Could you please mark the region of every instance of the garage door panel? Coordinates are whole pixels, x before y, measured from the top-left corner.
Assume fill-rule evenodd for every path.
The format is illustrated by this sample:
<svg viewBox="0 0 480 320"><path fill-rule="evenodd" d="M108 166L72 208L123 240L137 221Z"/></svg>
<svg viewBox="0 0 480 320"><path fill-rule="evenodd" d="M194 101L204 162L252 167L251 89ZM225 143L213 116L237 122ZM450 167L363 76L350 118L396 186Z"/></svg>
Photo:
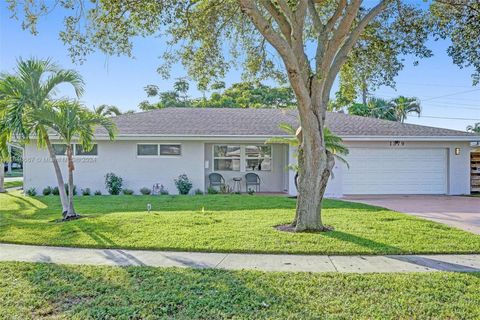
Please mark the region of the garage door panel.
<svg viewBox="0 0 480 320"><path fill-rule="evenodd" d="M349 156L347 158L350 168L345 171L343 182L343 194L442 194L446 193L446 172L447 154L446 149L383 149L351 148Z"/></svg>

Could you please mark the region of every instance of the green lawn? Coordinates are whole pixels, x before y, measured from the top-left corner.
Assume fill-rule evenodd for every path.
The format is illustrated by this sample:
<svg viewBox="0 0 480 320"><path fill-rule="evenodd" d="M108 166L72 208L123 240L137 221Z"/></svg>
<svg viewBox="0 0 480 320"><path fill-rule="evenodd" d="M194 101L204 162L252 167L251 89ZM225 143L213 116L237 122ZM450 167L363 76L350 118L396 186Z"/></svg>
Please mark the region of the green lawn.
<svg viewBox="0 0 480 320"><path fill-rule="evenodd" d="M4 183L4 187L7 188L22 187L23 185L23 181L7 181Z"/></svg>
<svg viewBox="0 0 480 320"><path fill-rule="evenodd" d="M6 172L5 175L7 177L22 177L23 175L23 169L14 169L13 168L12 173L10 173Z"/></svg>
<svg viewBox="0 0 480 320"><path fill-rule="evenodd" d="M480 236L432 222L380 208L340 201L326 200L324 207L324 221L337 229L333 232L323 233L304 233L296 234L277 231L274 226L290 222L294 214L295 200L280 196L219 195L203 196L93 196L76 198L77 209L85 218L65 223L54 222L60 218L59 198L55 196L39 197L24 197L18 191L0 195L0 242L85 247L151 249L190 251L341 254L471 253L480 251ZM152 211L149 215L146 211L148 202L152 204Z"/></svg>
<svg viewBox="0 0 480 320"><path fill-rule="evenodd" d="M0 263L0 315L5 319L155 319L163 318L188 319L344 319L360 318L365 319L480 319L480 273L467 273L359 274L331 274L291 273L181 269L177 268L68 266L22 263Z"/></svg>

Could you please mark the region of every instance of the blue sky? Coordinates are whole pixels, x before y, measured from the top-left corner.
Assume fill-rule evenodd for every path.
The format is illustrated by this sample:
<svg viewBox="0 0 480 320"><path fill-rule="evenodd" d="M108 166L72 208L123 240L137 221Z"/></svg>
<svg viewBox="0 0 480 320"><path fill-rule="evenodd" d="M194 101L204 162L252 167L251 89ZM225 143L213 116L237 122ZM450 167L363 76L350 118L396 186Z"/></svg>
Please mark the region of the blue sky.
<svg viewBox="0 0 480 320"><path fill-rule="evenodd" d="M140 101L145 100L144 86L148 84L158 84L162 90L171 90L173 80L163 80L156 71L161 62L159 58L165 43L159 38L140 39L135 41L134 58L122 57L108 57L101 53L93 53L83 65L72 64L66 48L58 37L58 31L61 26L61 16L51 16L47 19L42 19L39 25L39 35L33 36L27 31L23 31L19 21L12 20L5 4L0 7L0 71L11 73L19 56L25 58L33 56L41 58L50 57L64 68L74 68L82 74L86 82L86 92L81 100L89 107L105 104L117 105L122 110L135 109ZM420 65L415 67L408 57L406 66L397 79L397 89L381 88L375 94L380 97L388 98L400 95L420 97L423 109L422 117L410 116L406 122L463 130L468 125L480 121L480 86L472 87L471 69L460 69L452 63L451 58L446 54L447 42L432 42L430 46L434 52L434 57L420 61ZM240 70L229 72L225 81L228 85L240 81ZM172 71L172 79L186 75L185 70L178 64ZM191 96L201 96L192 83L190 92ZM429 117L464 118L470 120L437 119ZM67 88L64 94L71 94Z"/></svg>

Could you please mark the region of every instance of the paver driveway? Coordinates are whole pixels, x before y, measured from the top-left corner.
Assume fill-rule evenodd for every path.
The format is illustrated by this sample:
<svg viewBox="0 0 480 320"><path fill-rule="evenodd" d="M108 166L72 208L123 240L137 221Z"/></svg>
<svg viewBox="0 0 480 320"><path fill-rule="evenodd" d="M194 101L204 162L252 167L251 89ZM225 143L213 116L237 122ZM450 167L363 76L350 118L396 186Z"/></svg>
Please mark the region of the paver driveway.
<svg viewBox="0 0 480 320"><path fill-rule="evenodd" d="M347 196L343 199L387 208L396 211L410 214L466 230L480 235L480 197L452 196L405 195L382 195L370 196Z"/></svg>

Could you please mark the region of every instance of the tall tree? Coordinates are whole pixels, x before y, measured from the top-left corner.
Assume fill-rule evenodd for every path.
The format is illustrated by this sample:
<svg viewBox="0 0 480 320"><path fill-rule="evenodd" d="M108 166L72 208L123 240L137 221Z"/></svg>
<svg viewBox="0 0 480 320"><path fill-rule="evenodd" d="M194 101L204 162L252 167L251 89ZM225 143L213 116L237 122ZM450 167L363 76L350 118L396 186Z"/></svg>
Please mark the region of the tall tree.
<svg viewBox="0 0 480 320"><path fill-rule="evenodd" d="M82 106L77 101L60 100L62 101L56 101L53 105L34 110L32 117L37 119L41 125L56 133L66 146L68 181L68 209L63 215L64 220L68 220L77 217L74 207L74 192L73 173L75 169L75 165L73 160L74 152L73 142L77 142L84 151L90 151L94 145L94 131L96 127L100 126L106 129L110 139L113 140L115 135L115 124L107 117L93 112Z"/></svg>
<svg viewBox="0 0 480 320"><path fill-rule="evenodd" d="M406 119L408 114L414 113L420 116L421 112L421 106L420 102L417 98L411 97L400 96L395 98L390 101L390 107L395 116L395 120L403 123Z"/></svg>
<svg viewBox="0 0 480 320"><path fill-rule="evenodd" d="M32 116L36 110L45 110L54 100L55 92L61 84L70 84L74 89L77 97L80 97L84 90L84 83L82 78L75 70L63 70L49 60L30 59L26 60L19 59L17 63L15 74L3 74L0 78L0 136L4 136L0 141L0 149L6 148L6 143L14 139L28 144L32 135L36 137L38 147L47 148L54 168L59 190L62 206L65 213L68 209L68 201L64 186L64 182L56 156L45 126Z"/></svg>
<svg viewBox="0 0 480 320"><path fill-rule="evenodd" d="M349 106L348 111L349 114L375 118L393 121L402 122L402 123L407 119L408 114L413 113L420 115L421 111L421 106L419 100L413 97L408 97L400 96L390 100L374 97L369 98L366 104L360 103L354 103Z"/></svg>
<svg viewBox="0 0 480 320"><path fill-rule="evenodd" d="M353 60L352 54L360 41L370 42L376 36L380 44L396 44L398 54L413 54L419 57L425 57L427 37L413 37L409 35L433 34L453 38L453 49L448 52L459 65L472 64L480 74L480 63L478 59L480 44L475 32L480 16L476 11L480 6L477 0L451 0L433 1L423 7L417 7L406 1L380 0L363 5L361 0L214 0L192 1L167 0L124 1L110 0L94 1L93 5L87 6L86 1L79 0L84 8L66 19L65 30L59 35L70 48L73 60L84 60L87 54L98 48L108 54L132 54L132 39L137 36L157 35L160 31L168 33L169 49L164 53L165 63L158 71L167 75L168 67L180 61L186 68L190 77L205 87L209 83L224 77L227 71L241 63L246 67L244 77L261 79L272 78L289 81L297 100L302 132L302 141L299 148L300 179L295 224L296 230L326 230L321 220L321 206L324 190L334 164L333 156L326 152L324 132L326 111L329 104L332 86L342 66ZM36 32L38 17L52 9L42 1L26 1L10 0L10 8L16 13L25 12L24 27ZM385 58L402 63L402 59L390 53ZM462 27L468 27L469 36L461 40ZM59 2L65 8L71 9L72 1ZM442 30L432 31L431 27L436 24ZM384 50L383 46L373 46L373 50ZM367 33L368 27L372 27L373 33Z"/></svg>

